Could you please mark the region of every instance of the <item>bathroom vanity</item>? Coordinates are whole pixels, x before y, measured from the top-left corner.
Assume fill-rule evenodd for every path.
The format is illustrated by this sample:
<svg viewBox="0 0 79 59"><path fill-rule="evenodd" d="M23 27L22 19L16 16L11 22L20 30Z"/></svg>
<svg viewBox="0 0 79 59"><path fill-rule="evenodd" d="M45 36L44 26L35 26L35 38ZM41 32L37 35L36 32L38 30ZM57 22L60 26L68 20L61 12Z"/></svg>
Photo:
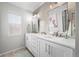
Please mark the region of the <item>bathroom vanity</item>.
<svg viewBox="0 0 79 59"><path fill-rule="evenodd" d="M26 36L25 41L25 45L31 52L34 56L39 57L74 57L75 55L75 30L76 32L75 27L75 3L65 3L60 6L55 7L57 8L50 9L47 11L48 19L47 17L48 21L41 19L42 17L40 18L39 19L40 23L38 22L36 23L36 25L39 24L41 25L36 27L32 26L32 27L35 31L31 31L26 33L25 38ZM38 34L35 33L39 33L45 33L43 32L48 33L51 35L46 34L48 35ZM40 29L36 31L36 30L34 29L38 28ZM43 17L44 18L46 19L46 17L43 16ZM41 29L45 29L43 30L41 32ZM43 21L43 23L40 22ZM52 35L54 34L55 36ZM46 26L43 26L44 25Z"/></svg>
<svg viewBox="0 0 79 59"><path fill-rule="evenodd" d="M28 33L30 34L26 34L25 43L25 45L35 57L74 57L75 55L75 40L73 39L69 39L71 38L66 39L61 37L52 36L48 35L44 35L40 34Z"/></svg>

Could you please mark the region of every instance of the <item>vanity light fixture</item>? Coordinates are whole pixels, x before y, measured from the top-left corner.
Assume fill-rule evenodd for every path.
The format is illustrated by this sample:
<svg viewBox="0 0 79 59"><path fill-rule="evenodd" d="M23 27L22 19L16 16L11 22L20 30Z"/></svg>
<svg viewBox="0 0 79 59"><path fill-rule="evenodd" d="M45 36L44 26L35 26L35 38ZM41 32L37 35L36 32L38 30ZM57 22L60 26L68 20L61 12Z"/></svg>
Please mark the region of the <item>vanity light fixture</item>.
<svg viewBox="0 0 79 59"><path fill-rule="evenodd" d="M51 10L53 7L51 3L50 4L49 6Z"/></svg>
<svg viewBox="0 0 79 59"><path fill-rule="evenodd" d="M53 9L53 5L57 4L57 2L52 3L54 2L50 2L49 5L50 9Z"/></svg>

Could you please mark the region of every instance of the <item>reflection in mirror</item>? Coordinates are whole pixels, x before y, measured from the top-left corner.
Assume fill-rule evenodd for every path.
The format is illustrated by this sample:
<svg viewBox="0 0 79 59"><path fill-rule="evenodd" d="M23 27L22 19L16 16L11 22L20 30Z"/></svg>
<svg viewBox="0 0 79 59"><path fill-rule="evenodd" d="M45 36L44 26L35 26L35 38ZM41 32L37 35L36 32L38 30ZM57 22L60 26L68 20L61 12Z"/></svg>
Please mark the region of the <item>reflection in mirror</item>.
<svg viewBox="0 0 79 59"><path fill-rule="evenodd" d="M63 32L66 32L67 31L69 26L68 15L68 10L66 9L62 11L62 20L63 28Z"/></svg>
<svg viewBox="0 0 79 59"><path fill-rule="evenodd" d="M49 24L48 29L50 34L58 33L58 35L61 34L61 36L65 36L69 38L70 36L70 38L74 38L75 36L75 3L73 2L67 2L69 3L65 3L62 5L50 10L48 13L49 16L48 21L49 19Z"/></svg>
<svg viewBox="0 0 79 59"><path fill-rule="evenodd" d="M34 15L34 17L33 15L31 20L27 25L27 33L38 33L39 32L40 24L39 25L40 21L37 15Z"/></svg>
<svg viewBox="0 0 79 59"><path fill-rule="evenodd" d="M27 26L31 28L31 30L32 33L42 32L46 32L48 34L53 34L54 36L54 33L57 37L57 35L63 37L69 37L67 38L71 37L69 38L73 37L74 39L75 35L75 2L63 2L65 3L60 2L62 3L57 3L51 7L54 7L51 9L50 10L47 6L45 13L44 11L45 14L42 13L44 12L39 11L41 12L38 12L38 13L40 17L40 19L37 15L33 17L30 25ZM30 32L29 30L28 32ZM45 27L46 26L48 27Z"/></svg>
<svg viewBox="0 0 79 59"><path fill-rule="evenodd" d="M68 35L72 37L70 38L75 38L75 2L69 2L68 5L68 14L69 24Z"/></svg>
<svg viewBox="0 0 79 59"><path fill-rule="evenodd" d="M58 35L56 34L61 33L63 35L62 33L65 33L68 29L67 25L68 27L68 16L67 3L65 3L60 6L57 6L57 7L53 9L48 12L49 16L48 21L49 19L49 27L48 25L49 33L52 34Z"/></svg>

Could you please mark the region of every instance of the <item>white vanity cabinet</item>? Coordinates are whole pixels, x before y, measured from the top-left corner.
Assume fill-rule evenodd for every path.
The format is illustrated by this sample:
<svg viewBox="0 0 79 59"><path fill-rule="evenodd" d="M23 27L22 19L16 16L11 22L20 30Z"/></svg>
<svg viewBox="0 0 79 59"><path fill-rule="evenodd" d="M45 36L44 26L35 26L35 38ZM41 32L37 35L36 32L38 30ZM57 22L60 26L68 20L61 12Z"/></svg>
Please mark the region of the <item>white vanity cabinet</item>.
<svg viewBox="0 0 79 59"><path fill-rule="evenodd" d="M40 38L40 57L73 57L73 51L74 53L73 49L66 47L63 46L58 44L52 43L42 39L42 41Z"/></svg>
<svg viewBox="0 0 79 59"><path fill-rule="evenodd" d="M29 34L31 35L27 35L26 38L26 42L25 40L26 44L25 43L26 46L31 52L35 57L73 57L74 56L74 52L73 48L70 48L61 44L55 43L57 41L54 42L49 40L49 39L44 38L40 37L42 38ZM27 37L28 37L28 38L27 39ZM55 39L55 38L54 37L54 39Z"/></svg>
<svg viewBox="0 0 79 59"><path fill-rule="evenodd" d="M38 39L34 36L30 35L26 35L25 43L27 44L25 44L26 46L35 57L38 57L39 55L39 43Z"/></svg>
<svg viewBox="0 0 79 59"><path fill-rule="evenodd" d="M31 36L27 34L25 37L25 47L29 49L31 51L32 50L31 47L31 42L32 44L31 40Z"/></svg>
<svg viewBox="0 0 79 59"><path fill-rule="evenodd" d="M50 56L55 57L73 57L73 49L62 46L57 44L51 43L50 44Z"/></svg>

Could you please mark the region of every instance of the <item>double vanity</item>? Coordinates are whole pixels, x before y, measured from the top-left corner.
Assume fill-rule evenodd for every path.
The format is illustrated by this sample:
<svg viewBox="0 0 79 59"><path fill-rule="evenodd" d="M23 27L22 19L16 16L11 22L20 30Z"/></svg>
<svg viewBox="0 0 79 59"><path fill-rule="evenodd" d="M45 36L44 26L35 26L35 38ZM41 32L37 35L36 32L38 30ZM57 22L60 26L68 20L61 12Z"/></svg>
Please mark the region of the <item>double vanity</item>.
<svg viewBox="0 0 79 59"><path fill-rule="evenodd" d="M25 45L30 51L34 56L39 57L74 57L75 55L75 30L76 32L75 23L75 5L76 7L75 3L67 3L67 2L62 4L60 3L61 4L56 4L55 8L51 9L49 7L48 9L48 4L46 4L47 7L44 11L45 11L45 12L46 13L40 12L43 14L41 15L39 11L38 13L36 12L38 14L34 14L37 16L33 16L33 18L29 27L31 29L28 29L28 26L27 28L27 32L25 36L26 37L25 40ZM31 31L28 30L32 29ZM39 14L40 18L38 16ZM44 15L46 16L41 16ZM45 10L47 10L46 12Z"/></svg>
<svg viewBox="0 0 79 59"><path fill-rule="evenodd" d="M25 40L25 44L26 48L28 48L32 54L36 57L74 57L75 55L75 39L71 39L71 38L66 39L62 37L59 37L47 35L39 34L31 33L27 34L29 33L26 33Z"/></svg>

